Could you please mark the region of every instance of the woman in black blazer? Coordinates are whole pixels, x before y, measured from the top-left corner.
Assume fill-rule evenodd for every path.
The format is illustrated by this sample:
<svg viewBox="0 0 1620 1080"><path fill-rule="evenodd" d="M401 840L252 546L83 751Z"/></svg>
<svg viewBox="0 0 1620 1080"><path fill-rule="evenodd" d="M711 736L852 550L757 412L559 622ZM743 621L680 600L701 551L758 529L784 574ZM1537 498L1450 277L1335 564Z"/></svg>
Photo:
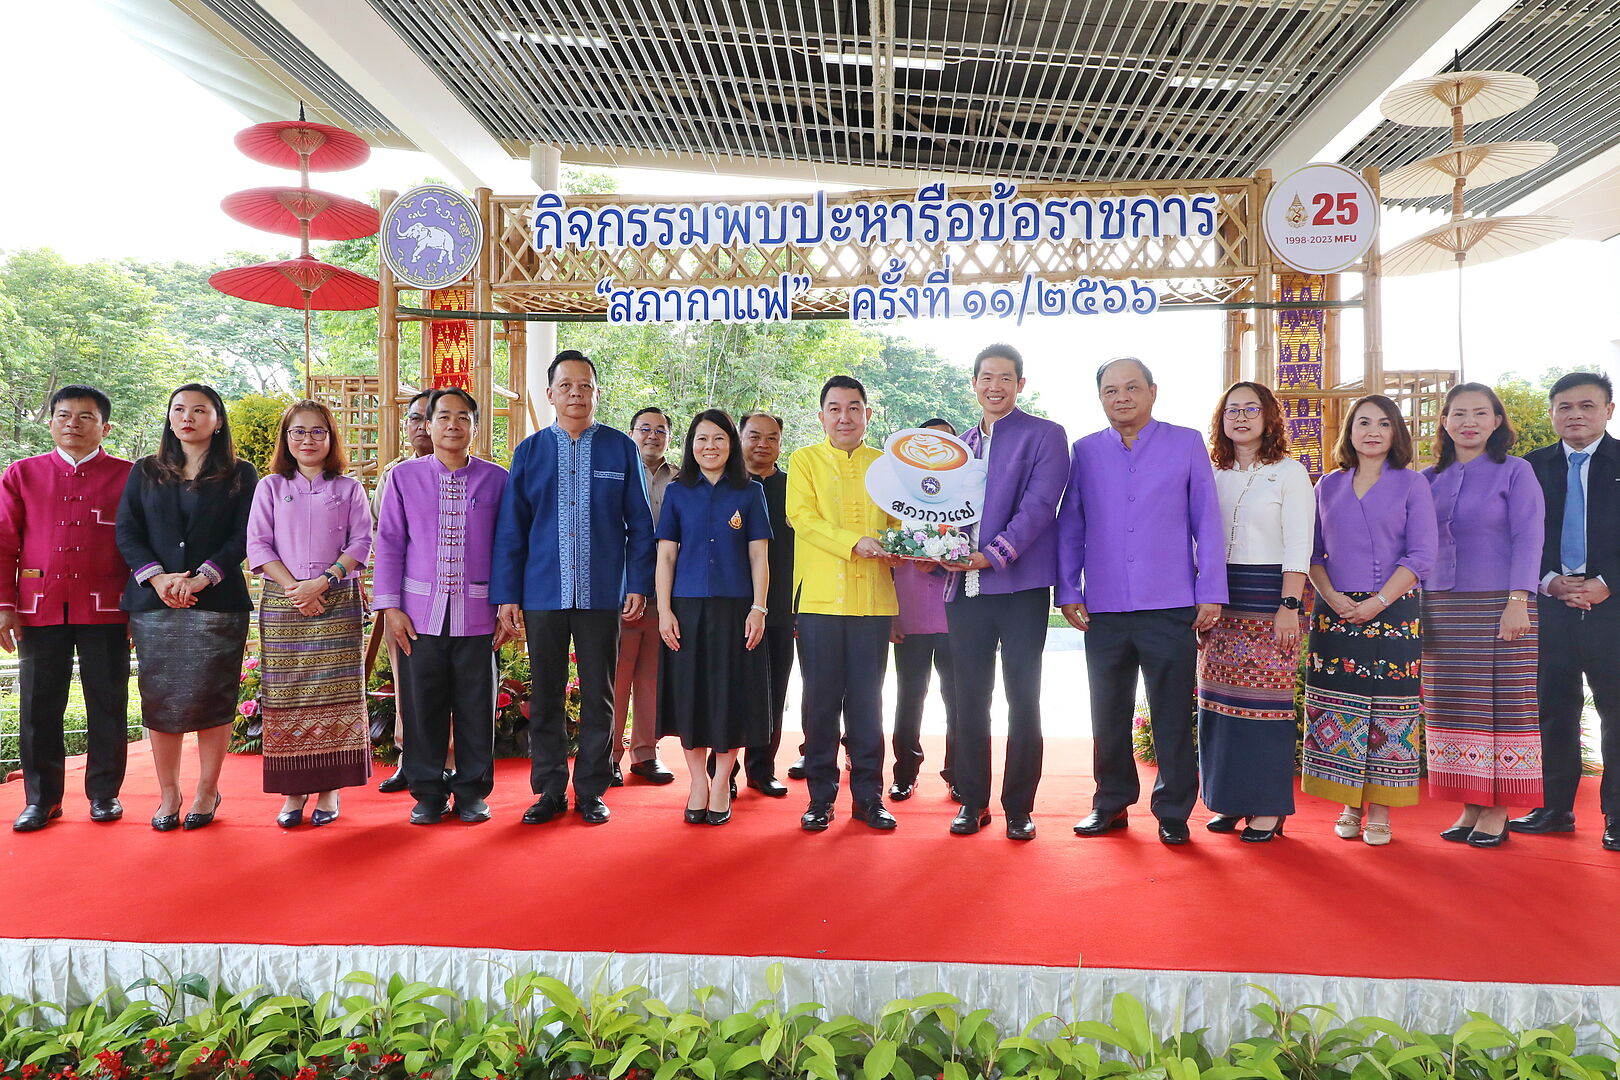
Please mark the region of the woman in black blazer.
<svg viewBox="0 0 1620 1080"><path fill-rule="evenodd" d="M130 632L137 652L143 721L149 732L162 799L151 825L161 832L181 827L179 772L184 733L197 732L201 772L191 808L182 825L188 831L211 824L220 802L218 782L236 711L239 677L252 607L242 570L248 519L257 478L253 465L236 457L223 402L211 387L188 383L172 393L158 454L139 459L130 474L117 516L116 541L132 572L120 605L130 613Z"/></svg>

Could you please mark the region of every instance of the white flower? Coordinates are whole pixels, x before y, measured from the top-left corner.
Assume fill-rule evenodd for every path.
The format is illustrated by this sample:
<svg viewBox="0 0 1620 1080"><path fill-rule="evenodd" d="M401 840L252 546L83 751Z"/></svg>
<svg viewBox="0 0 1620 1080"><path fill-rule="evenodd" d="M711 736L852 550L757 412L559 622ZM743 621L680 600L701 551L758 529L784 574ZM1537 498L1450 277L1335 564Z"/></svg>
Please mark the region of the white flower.
<svg viewBox="0 0 1620 1080"><path fill-rule="evenodd" d="M945 537L935 536L929 536L923 542L923 549L925 554L933 558L942 558L948 550L948 544Z"/></svg>

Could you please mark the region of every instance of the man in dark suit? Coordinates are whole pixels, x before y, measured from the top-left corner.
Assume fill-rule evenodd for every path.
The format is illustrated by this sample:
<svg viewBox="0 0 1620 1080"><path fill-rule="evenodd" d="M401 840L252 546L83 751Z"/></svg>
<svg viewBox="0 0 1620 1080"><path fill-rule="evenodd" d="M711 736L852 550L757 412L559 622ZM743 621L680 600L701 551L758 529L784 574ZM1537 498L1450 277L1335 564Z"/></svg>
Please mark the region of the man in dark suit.
<svg viewBox="0 0 1620 1080"><path fill-rule="evenodd" d="M1575 372L1558 379L1549 393L1551 419L1560 442L1526 454L1540 482L1546 500L1546 534L1538 609L1540 620L1538 696L1544 770L1544 805L1509 823L1512 830L1529 834L1574 831L1574 802L1581 770L1580 725L1584 700L1582 676L1590 686L1601 723L1605 772L1599 789L1605 826L1602 842L1606 849L1620 851L1620 663L1620 601L1612 600L1610 581L1620 574L1620 443L1604 429L1614 413L1612 382L1602 374Z"/></svg>

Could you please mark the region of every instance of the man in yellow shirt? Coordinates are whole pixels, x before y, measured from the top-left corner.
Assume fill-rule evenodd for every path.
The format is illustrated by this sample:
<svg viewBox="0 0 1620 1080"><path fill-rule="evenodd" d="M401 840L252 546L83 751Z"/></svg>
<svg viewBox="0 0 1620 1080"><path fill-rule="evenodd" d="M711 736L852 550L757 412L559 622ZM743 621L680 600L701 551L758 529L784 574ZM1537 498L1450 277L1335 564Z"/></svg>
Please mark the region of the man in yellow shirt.
<svg viewBox="0 0 1620 1080"><path fill-rule="evenodd" d="M852 816L875 829L892 830L897 823L881 802L883 765L882 688L887 666L891 618L898 612L891 568L898 560L886 555L875 536L897 522L869 499L864 474L881 452L862 444L871 415L862 383L841 374L828 379L822 388L820 417L827 439L790 455L785 513L795 532L794 595L804 699L805 770L811 801L800 823L806 831L824 831L833 819L839 783L838 755L841 726L851 765Z"/></svg>

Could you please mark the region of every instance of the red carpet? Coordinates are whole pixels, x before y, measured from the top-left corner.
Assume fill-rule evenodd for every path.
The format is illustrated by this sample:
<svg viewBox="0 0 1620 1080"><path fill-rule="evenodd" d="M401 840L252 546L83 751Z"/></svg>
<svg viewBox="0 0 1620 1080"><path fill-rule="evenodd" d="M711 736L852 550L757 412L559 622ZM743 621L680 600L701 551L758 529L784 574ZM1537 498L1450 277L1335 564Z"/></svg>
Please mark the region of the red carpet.
<svg viewBox="0 0 1620 1080"><path fill-rule="evenodd" d="M1040 837L1025 846L1004 839L1002 818L974 838L946 833L954 809L936 775L928 774L917 797L893 807L901 828L882 835L848 819L846 794L832 830L817 836L799 831L803 784L782 801L745 791L727 827L684 825L685 777L662 789L638 781L609 793L612 823L590 828L577 818L534 828L517 821L530 800L525 761L500 762L490 824L411 827L408 796L351 790L334 826L283 831L273 824L280 797L261 793L258 758L228 759L219 822L202 832L157 834L145 824L157 802L147 747L132 746L124 823L91 825L73 772L66 817L37 835L0 834L0 936L156 942L247 942L293 944L415 944L520 949L965 962L1603 985L1620 983L1620 938L1609 931L1607 914L1620 907L1620 854L1602 851L1594 783L1584 785L1576 835L1514 838L1503 850L1477 850L1438 839L1456 808L1433 803L1395 813L1395 843L1381 850L1336 838L1329 827L1337 808L1303 796L1285 837L1263 846L1205 833L1200 809L1189 847L1163 848L1144 809L1133 812L1130 828L1101 839L1077 839L1070 828L1089 808L1089 746L1050 739L1037 815ZM22 784L0 784L0 814L7 823L22 807Z"/></svg>

